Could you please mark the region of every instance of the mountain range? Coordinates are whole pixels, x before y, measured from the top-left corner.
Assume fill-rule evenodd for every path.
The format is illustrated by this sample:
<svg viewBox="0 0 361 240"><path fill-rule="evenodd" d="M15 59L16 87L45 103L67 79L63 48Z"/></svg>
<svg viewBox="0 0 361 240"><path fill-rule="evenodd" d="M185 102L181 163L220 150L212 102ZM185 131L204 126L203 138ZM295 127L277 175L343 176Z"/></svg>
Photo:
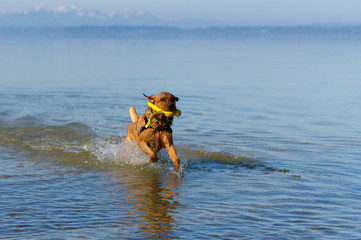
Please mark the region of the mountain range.
<svg viewBox="0 0 361 240"><path fill-rule="evenodd" d="M213 20L190 19L172 20L161 19L147 12L139 11L129 15L116 12L105 13L100 11L90 11L76 5L64 6L59 6L55 8L49 8L44 5L41 5L29 10L20 10L12 12L6 12L0 13L0 28L19 27L69 27L89 25L98 26L123 25L124 26L163 26L185 28L220 26L231 25L224 22Z"/></svg>
<svg viewBox="0 0 361 240"><path fill-rule="evenodd" d="M42 5L29 10L20 10L12 12L6 12L0 13L0 37L81 37L92 38L96 37L111 38L197 38L292 38L322 38L345 39L361 39L361 25L345 25L335 24L327 25L297 26L254 26L244 23L230 23L219 21L192 19L173 20L161 19L149 13L143 11L139 11L129 15L116 12L105 13L100 11L90 11L76 5L64 6L59 6L55 8L50 8Z"/></svg>

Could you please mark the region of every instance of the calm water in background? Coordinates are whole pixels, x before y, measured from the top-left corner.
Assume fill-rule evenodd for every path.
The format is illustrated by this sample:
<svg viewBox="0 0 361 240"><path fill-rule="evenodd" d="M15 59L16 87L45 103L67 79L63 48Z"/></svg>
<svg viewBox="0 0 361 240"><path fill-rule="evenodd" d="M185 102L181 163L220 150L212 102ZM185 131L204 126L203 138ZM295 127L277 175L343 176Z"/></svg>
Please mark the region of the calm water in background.
<svg viewBox="0 0 361 240"><path fill-rule="evenodd" d="M176 238L185 239L200 238L335 239L361 239L361 186L360 182L361 160L361 78L361 42L348 40L208 40L204 39L166 40L67 39L0 39L0 238L113 238L122 239ZM151 94L168 90L180 98L178 105L184 115L175 119L173 128L176 148L181 158L184 177L176 175L166 153L162 151L159 163L149 164L146 157L136 145L123 143L129 118L128 109L131 104L141 113L146 109L146 100L141 93Z"/></svg>

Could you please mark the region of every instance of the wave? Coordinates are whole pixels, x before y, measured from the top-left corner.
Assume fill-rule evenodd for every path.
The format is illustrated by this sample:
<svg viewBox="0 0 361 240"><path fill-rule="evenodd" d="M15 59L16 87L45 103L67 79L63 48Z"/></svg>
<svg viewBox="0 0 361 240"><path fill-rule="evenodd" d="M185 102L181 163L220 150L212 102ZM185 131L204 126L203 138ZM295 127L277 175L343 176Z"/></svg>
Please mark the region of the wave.
<svg viewBox="0 0 361 240"><path fill-rule="evenodd" d="M173 171L172 163L168 158L166 150L159 153L159 162L156 164L149 163L149 158L136 143L126 143L119 137L112 136L106 137L95 133L94 129L83 123L75 122L62 125L49 125L34 117L28 116L10 121L0 120L0 144L13 153L20 154L32 160L41 161L52 161L58 164L88 168L104 169L125 168L132 168ZM261 168L273 171L285 171L266 166L262 161L240 156L236 156L230 153L224 151L212 152L196 149L191 149L177 145L177 150L179 154L183 171L187 168L192 169L201 169L207 166L218 166L245 167L250 169L257 168Z"/></svg>

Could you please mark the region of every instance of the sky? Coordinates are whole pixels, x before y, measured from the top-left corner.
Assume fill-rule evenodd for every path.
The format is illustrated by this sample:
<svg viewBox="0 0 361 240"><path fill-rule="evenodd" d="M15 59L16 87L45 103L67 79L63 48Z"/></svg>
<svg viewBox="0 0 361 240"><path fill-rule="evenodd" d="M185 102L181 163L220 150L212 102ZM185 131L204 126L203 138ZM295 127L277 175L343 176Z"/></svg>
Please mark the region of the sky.
<svg viewBox="0 0 361 240"><path fill-rule="evenodd" d="M142 10L162 19L170 20L189 19L194 19L217 20L228 22L256 25L266 25L270 24L285 25L332 24L336 23L345 24L361 24L361 0L216 0L121 0L10 0L0 0L0 12L7 12L22 9L31 9L43 4L48 7L55 7L63 5L75 5L80 6L88 10L98 10L104 12L117 12L126 14L130 14Z"/></svg>

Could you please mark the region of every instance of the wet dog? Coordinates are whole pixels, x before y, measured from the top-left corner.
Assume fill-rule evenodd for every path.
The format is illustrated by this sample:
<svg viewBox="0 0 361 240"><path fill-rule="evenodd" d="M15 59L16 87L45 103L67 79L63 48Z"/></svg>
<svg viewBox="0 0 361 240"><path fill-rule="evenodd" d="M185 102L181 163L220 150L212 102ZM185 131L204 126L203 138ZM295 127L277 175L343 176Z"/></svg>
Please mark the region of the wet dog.
<svg viewBox="0 0 361 240"><path fill-rule="evenodd" d="M157 154L161 149L166 148L168 152L169 158L173 161L176 171L180 171L180 162L173 144L172 131L171 127L173 120L173 116L181 116L181 111L176 108L176 103L180 100L169 92L163 92L156 95L146 96L148 95L142 94L149 99L148 106L149 106L143 115L139 117L134 107L130 107L129 111L132 123L127 126L127 136L124 141L129 141L133 140L137 142L140 147L143 148L150 158L150 162L158 162Z"/></svg>

